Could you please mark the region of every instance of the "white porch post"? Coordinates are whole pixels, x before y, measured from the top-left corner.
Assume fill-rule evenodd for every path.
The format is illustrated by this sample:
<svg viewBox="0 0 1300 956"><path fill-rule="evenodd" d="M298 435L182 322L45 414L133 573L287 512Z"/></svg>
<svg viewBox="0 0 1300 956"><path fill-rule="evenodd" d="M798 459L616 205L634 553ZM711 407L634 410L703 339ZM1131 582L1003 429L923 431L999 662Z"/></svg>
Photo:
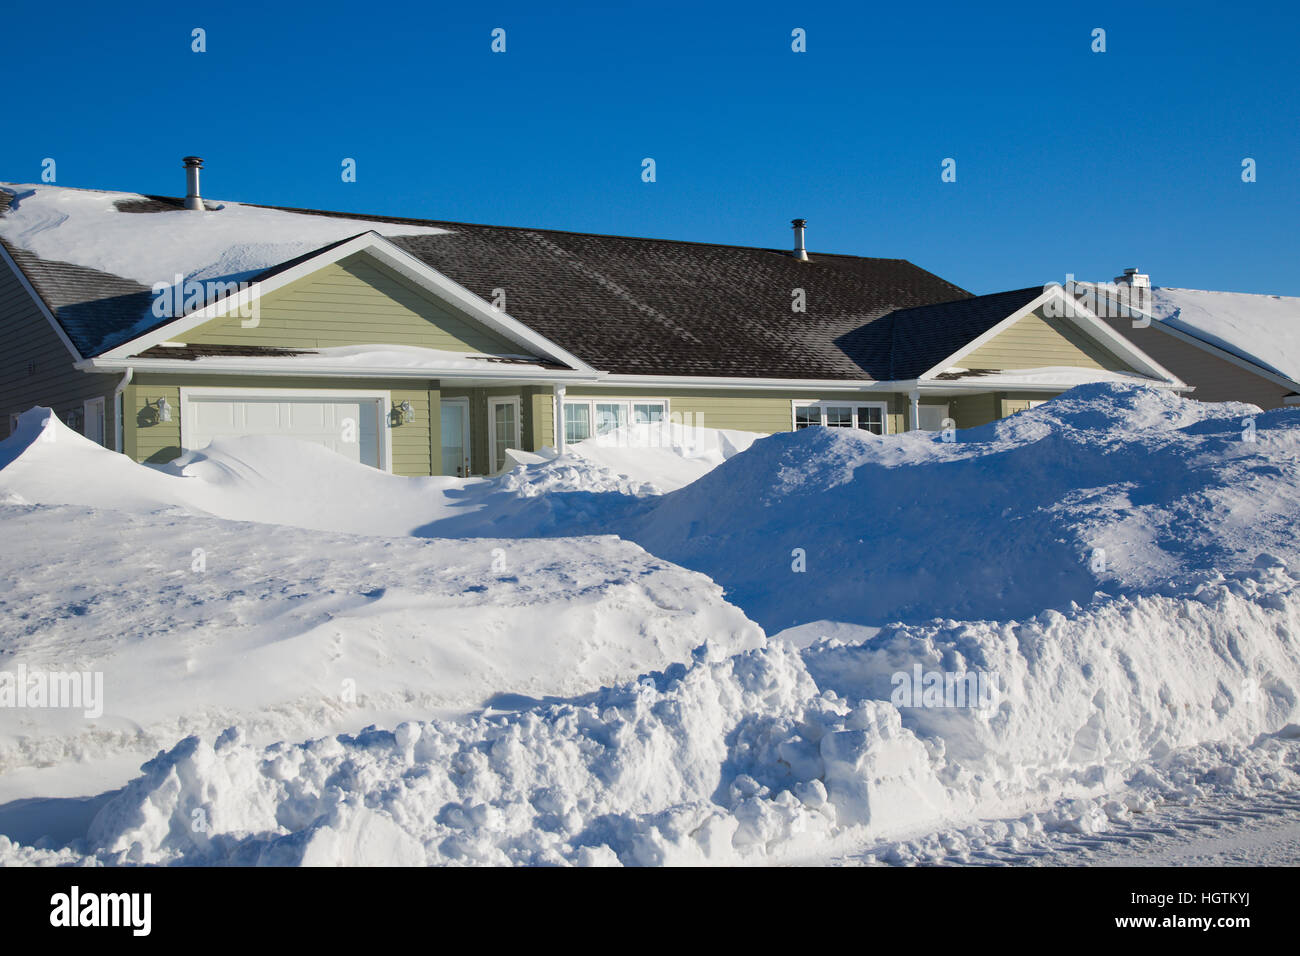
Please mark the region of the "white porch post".
<svg viewBox="0 0 1300 956"><path fill-rule="evenodd" d="M919 390L914 390L909 393L910 404L909 425L908 430L919 430L919 401L920 395Z"/></svg>
<svg viewBox="0 0 1300 956"><path fill-rule="evenodd" d="M566 389L563 384L554 384L553 388L554 398L554 448L558 454L564 454L565 435L564 422L564 404Z"/></svg>

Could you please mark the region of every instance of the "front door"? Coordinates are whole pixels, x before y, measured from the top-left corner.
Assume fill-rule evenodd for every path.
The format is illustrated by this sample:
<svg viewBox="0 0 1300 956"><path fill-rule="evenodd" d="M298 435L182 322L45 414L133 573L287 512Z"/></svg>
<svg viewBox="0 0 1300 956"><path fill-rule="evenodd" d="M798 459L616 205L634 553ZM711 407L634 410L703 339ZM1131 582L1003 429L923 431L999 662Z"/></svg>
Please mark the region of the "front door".
<svg viewBox="0 0 1300 956"><path fill-rule="evenodd" d="M470 475L469 420L469 404L467 399L443 399L440 404L440 417L441 471L443 475L464 477Z"/></svg>
<svg viewBox="0 0 1300 956"><path fill-rule="evenodd" d="M505 469L509 463L506 454L506 449L519 448L519 422L520 402L518 397L489 398L489 433L490 473L495 474Z"/></svg>

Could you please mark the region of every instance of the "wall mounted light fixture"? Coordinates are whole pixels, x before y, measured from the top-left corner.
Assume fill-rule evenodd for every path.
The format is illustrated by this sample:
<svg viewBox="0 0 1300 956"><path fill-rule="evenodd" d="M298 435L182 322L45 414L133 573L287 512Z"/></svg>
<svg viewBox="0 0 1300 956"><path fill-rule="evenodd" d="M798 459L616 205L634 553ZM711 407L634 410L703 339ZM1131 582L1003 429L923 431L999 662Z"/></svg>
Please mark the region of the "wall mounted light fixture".
<svg viewBox="0 0 1300 956"><path fill-rule="evenodd" d="M159 421L163 422L167 422L171 421L171 408L165 397L160 397L155 404L158 412Z"/></svg>
<svg viewBox="0 0 1300 956"><path fill-rule="evenodd" d="M413 409L409 401L405 400L399 404L400 414L400 421L403 423L410 423L414 421L414 414Z"/></svg>

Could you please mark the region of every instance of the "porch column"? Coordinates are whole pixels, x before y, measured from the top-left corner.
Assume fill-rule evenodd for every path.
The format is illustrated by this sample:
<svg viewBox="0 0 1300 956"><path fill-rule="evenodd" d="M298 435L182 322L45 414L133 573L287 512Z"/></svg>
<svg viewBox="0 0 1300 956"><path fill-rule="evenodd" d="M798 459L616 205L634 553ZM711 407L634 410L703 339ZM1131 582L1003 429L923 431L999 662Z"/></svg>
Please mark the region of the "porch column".
<svg viewBox="0 0 1300 956"><path fill-rule="evenodd" d="M564 454L565 446L564 413L564 404L566 389L563 384L554 384L553 388L554 398L554 448L558 454Z"/></svg>
<svg viewBox="0 0 1300 956"><path fill-rule="evenodd" d="M909 393L910 406L908 431L919 430L919 401L920 395L919 390L914 390Z"/></svg>

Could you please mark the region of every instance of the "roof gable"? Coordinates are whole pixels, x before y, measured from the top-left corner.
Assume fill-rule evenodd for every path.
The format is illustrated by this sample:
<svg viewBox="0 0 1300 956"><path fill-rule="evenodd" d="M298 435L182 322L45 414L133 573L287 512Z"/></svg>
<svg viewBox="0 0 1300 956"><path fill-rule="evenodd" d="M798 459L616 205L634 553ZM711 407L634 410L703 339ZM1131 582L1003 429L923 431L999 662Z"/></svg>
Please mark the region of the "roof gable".
<svg viewBox="0 0 1300 956"><path fill-rule="evenodd" d="M491 330L463 311L455 310L365 252L355 253L259 297L256 323L235 313L214 318L183 334L183 340L190 345L253 346L294 349L383 344L419 347L449 352L524 355L520 345Z"/></svg>

